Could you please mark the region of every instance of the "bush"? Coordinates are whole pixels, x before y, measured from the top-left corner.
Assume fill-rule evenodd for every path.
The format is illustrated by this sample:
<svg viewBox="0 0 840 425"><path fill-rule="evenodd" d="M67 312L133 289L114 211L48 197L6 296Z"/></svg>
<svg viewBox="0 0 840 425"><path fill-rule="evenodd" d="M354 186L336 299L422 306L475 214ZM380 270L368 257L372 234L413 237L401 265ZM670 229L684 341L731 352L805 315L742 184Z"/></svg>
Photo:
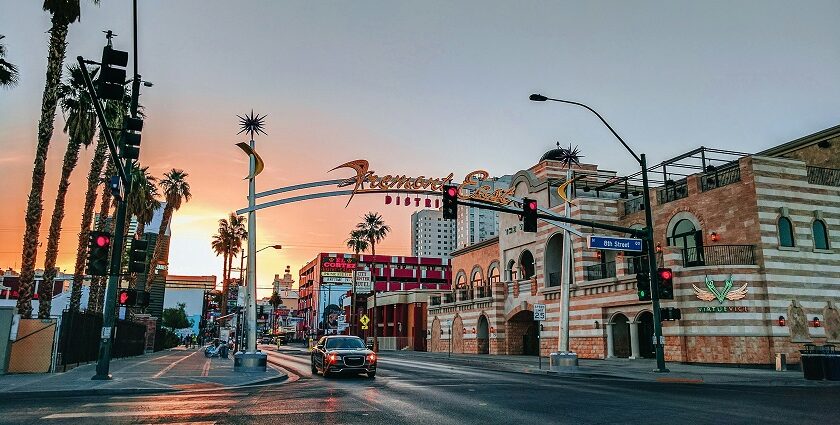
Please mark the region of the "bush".
<svg viewBox="0 0 840 425"><path fill-rule="evenodd" d="M166 328L159 326L156 331L155 338L155 344L154 351L159 351L175 347L180 344L180 338L172 331Z"/></svg>

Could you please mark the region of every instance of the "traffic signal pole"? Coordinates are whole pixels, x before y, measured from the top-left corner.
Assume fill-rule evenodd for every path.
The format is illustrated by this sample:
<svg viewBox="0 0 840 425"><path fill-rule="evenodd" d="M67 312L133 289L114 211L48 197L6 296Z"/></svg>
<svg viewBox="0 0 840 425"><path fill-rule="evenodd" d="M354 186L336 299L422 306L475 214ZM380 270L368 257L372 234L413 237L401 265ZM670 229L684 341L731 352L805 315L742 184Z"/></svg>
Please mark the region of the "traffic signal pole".
<svg viewBox="0 0 840 425"><path fill-rule="evenodd" d="M657 365L656 372L669 372L665 364L664 355L664 338L662 332L658 277L655 273L657 269L657 262L654 244L654 236L652 214L649 189L647 165L645 154L641 154L639 161L642 169L643 185L643 192L645 211L647 256L648 256L651 295L654 327L654 342L655 354Z"/></svg>

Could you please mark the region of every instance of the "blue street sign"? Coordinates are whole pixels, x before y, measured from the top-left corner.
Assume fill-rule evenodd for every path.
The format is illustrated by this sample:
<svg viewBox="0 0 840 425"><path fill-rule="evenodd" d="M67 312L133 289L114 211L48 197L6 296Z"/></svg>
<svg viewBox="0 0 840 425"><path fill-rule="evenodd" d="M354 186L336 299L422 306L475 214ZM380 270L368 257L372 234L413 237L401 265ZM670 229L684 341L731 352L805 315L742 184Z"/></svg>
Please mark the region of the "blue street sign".
<svg viewBox="0 0 840 425"><path fill-rule="evenodd" d="M590 249L598 249L622 251L631 251L642 252L642 240L640 239L607 236L589 235L587 238L587 247Z"/></svg>

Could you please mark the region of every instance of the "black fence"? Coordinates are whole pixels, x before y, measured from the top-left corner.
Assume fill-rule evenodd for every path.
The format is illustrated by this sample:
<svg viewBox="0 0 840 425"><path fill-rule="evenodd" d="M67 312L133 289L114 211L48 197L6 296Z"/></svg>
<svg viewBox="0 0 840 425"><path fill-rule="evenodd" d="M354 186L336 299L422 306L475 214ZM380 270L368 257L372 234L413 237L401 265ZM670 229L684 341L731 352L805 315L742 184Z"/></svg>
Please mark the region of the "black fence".
<svg viewBox="0 0 840 425"><path fill-rule="evenodd" d="M740 173L740 169L737 162L733 164L723 167L719 167L706 172L701 179L701 185L702 191L706 191L741 181Z"/></svg>
<svg viewBox="0 0 840 425"><path fill-rule="evenodd" d="M688 188L686 180L684 179L677 182L670 181L666 182L664 188L658 190L657 194L658 196L658 201L659 205L669 202L688 197Z"/></svg>
<svg viewBox="0 0 840 425"><path fill-rule="evenodd" d="M644 210L644 198L641 196L627 200L623 202L624 210L623 215L627 215Z"/></svg>
<svg viewBox="0 0 840 425"><path fill-rule="evenodd" d="M68 365L76 365L97 360L102 331L103 319L102 315L96 313L63 311L58 346L58 361L57 366L66 371ZM144 354L146 325L123 320L118 320L116 327L116 337L112 349L112 357L126 357Z"/></svg>
<svg viewBox="0 0 840 425"><path fill-rule="evenodd" d="M683 263L684 267L692 267L708 265L755 265L755 245L713 245L702 247L702 250L695 247L683 249Z"/></svg>
<svg viewBox="0 0 840 425"><path fill-rule="evenodd" d="M830 186L836 186L840 187L840 169L835 169L818 167L808 166L807 169L807 179L809 183L814 184Z"/></svg>
<svg viewBox="0 0 840 425"><path fill-rule="evenodd" d="M584 271L586 280L589 281L607 278L612 278L616 277L616 269L614 260L609 262L603 263L587 266L585 266Z"/></svg>

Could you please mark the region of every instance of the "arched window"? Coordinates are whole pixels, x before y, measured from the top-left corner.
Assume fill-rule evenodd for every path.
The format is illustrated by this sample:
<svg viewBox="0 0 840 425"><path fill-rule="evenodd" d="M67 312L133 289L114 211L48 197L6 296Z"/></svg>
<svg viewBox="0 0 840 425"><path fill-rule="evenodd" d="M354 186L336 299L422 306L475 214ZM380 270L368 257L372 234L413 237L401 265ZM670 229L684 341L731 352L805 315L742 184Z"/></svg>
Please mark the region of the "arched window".
<svg viewBox="0 0 840 425"><path fill-rule="evenodd" d="M828 236L827 228L825 224L822 220L815 220L812 225L812 229L814 244L814 249L822 249L826 250L829 249Z"/></svg>
<svg viewBox="0 0 840 425"><path fill-rule="evenodd" d="M522 272L522 276L521 279L529 279L534 276L535 272L534 263L534 258L530 251L524 250L520 256L520 268Z"/></svg>
<svg viewBox="0 0 840 425"><path fill-rule="evenodd" d="M702 232L698 231L693 222L687 219L680 219L674 227L668 240L670 246L682 247L684 263L686 266L701 265L704 263Z"/></svg>
<svg viewBox="0 0 840 425"><path fill-rule="evenodd" d="M492 266L491 267L489 274L489 282L493 283L494 282L499 282L500 280L499 269L496 265Z"/></svg>
<svg viewBox="0 0 840 425"><path fill-rule="evenodd" d="M779 218L778 223L778 228L779 242L780 246L787 247L794 247L795 245L793 231L793 227L791 222L789 218L783 216Z"/></svg>
<svg viewBox="0 0 840 425"><path fill-rule="evenodd" d="M506 276L508 281L512 281L516 279L517 271L516 273L515 266L515 262L512 258L507 264L506 271Z"/></svg>

